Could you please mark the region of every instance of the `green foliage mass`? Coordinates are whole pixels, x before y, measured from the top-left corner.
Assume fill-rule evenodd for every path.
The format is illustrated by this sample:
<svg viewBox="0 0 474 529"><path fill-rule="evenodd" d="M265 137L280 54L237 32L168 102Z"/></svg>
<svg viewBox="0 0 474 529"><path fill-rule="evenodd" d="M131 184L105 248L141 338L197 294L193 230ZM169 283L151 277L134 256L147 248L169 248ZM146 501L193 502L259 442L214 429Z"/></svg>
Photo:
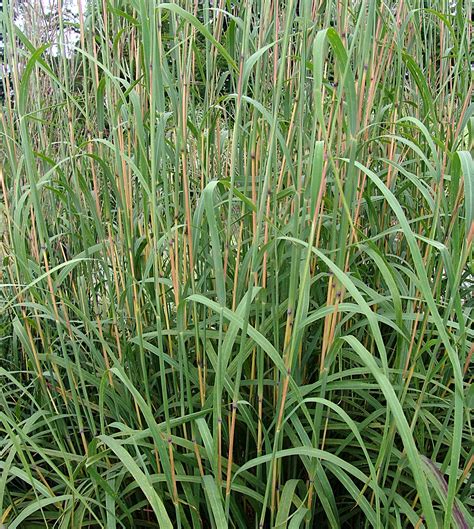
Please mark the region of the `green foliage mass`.
<svg viewBox="0 0 474 529"><path fill-rule="evenodd" d="M35 11L19 29L10 3L3 2L1 24L8 75L2 77L4 100L0 109L0 522L10 529L287 528L467 529L472 527L472 415L474 181L470 2L438 0L202 0L91 0L72 22L57 3L48 16L55 31L47 32ZM65 39L72 29L80 34L72 54Z"/></svg>

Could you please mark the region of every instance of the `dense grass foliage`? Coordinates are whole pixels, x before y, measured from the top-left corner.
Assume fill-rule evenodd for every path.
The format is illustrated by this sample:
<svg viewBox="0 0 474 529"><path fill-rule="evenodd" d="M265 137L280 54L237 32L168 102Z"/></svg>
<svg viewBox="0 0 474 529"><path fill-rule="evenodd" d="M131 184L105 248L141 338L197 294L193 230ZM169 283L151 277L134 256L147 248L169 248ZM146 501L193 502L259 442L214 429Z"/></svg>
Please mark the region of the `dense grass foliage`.
<svg viewBox="0 0 474 529"><path fill-rule="evenodd" d="M474 193L470 1L349 0L174 0L94 0L71 22L57 3L47 22L31 11L22 31L15 26L12 2L3 2L2 31L10 74L2 80L6 98L0 110L0 242L2 283L0 296L0 523L10 528L313 528L472 528L472 423L473 283ZM75 53L66 53L65 36L73 23L80 34Z"/></svg>

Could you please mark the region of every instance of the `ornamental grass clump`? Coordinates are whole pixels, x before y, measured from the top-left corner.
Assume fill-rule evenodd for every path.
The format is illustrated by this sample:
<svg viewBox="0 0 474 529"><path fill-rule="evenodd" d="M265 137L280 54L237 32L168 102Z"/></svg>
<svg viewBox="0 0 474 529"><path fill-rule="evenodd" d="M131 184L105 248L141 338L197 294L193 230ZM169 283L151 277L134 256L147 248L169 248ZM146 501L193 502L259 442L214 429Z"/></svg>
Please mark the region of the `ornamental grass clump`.
<svg viewBox="0 0 474 529"><path fill-rule="evenodd" d="M207 0L97 0L42 3L2 1L3 70L0 113L0 523L9 529L282 528L473 528L472 512L472 413L474 180L470 2L425 1Z"/></svg>

